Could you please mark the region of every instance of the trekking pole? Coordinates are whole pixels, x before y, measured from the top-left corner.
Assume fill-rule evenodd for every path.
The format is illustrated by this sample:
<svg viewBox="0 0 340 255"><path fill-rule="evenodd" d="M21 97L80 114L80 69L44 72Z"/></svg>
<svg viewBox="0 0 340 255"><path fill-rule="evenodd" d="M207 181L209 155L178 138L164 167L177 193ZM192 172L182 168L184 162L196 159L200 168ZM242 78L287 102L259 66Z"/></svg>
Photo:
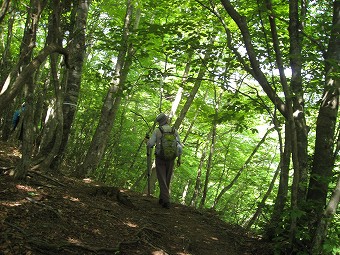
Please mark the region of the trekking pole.
<svg viewBox="0 0 340 255"><path fill-rule="evenodd" d="M151 172L151 156L152 148L151 148L148 146L146 146L147 150L147 180L148 190L148 194L146 195L150 196L151 192L150 178ZM149 139L149 135L147 132L146 137L148 139Z"/></svg>

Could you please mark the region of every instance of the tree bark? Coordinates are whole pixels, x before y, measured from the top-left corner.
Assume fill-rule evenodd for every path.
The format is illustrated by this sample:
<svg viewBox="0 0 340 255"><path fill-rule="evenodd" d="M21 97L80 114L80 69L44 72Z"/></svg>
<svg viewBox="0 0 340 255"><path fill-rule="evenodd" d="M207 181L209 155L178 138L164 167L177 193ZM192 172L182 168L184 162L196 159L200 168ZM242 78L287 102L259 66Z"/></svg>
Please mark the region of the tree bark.
<svg viewBox="0 0 340 255"><path fill-rule="evenodd" d="M118 56L113 79L112 84L107 94L102 108L99 122L83 163L80 166L75 174L78 177L83 177L90 174L98 167L106 148L108 138L115 121L116 116L122 97L124 83L125 83L130 66L132 62L133 50L133 46L128 44L129 36L131 32L131 27L133 8L132 1L128 0L127 7L124 23L124 26L121 43L121 47Z"/></svg>
<svg viewBox="0 0 340 255"><path fill-rule="evenodd" d="M68 55L66 50L54 44L52 44L47 46L42 50L40 52L28 65L24 66L21 72L10 87L8 86L0 92L0 113L1 115L3 110L14 98L23 88L25 84L27 79L32 76L32 75L40 66L46 59L51 53L56 52L60 53L66 56Z"/></svg>
<svg viewBox="0 0 340 255"><path fill-rule="evenodd" d="M316 229L312 243L311 254L321 254L323 241L324 241L327 236L328 228L328 226L332 220L334 215L335 215L339 204L340 198L340 174L338 178L337 184L329 201L325 210L324 211Z"/></svg>
<svg viewBox="0 0 340 255"><path fill-rule="evenodd" d="M282 222L282 217L284 209L286 205L288 192L289 174L290 163L291 153L291 137L289 132L285 132L284 143L284 149L281 141L282 140L280 130L278 126L275 126L279 137L281 154L280 159L280 177L279 186L271 218L265 230L265 237L269 240L273 240L276 234L276 230L280 222ZM286 122L286 130L288 128Z"/></svg>
<svg viewBox="0 0 340 255"><path fill-rule="evenodd" d="M49 107L48 112L49 113L43 129L41 144L39 144L39 152L34 161L34 168L40 168L43 170L49 169L51 164L58 153L60 147L63 129L62 130L63 114L62 110L63 94L64 89L63 84L59 79L58 70L59 56L54 53L50 55L50 65L51 69L50 74L50 78L51 84L54 89L55 98ZM49 18L48 31L46 43L51 44L62 45L61 20L62 13L64 6L60 2L54 1L51 4L52 12ZM41 102L37 107L41 108Z"/></svg>
<svg viewBox="0 0 340 255"><path fill-rule="evenodd" d="M202 208L205 206L208 189L209 180L211 172L212 166L212 158L214 154L214 150L216 139L216 134L217 124L216 120L217 116L215 116L213 122L211 139L210 144L209 152L206 170L205 180L203 188L202 196L199 207Z"/></svg>
<svg viewBox="0 0 340 255"><path fill-rule="evenodd" d="M15 14L14 16L15 10L11 15L8 20L7 31L7 35L6 40L3 41L4 47L4 49L1 57L0 66L0 73L1 73L0 77L6 77L6 75L12 68L13 62L12 64L11 57L12 57L11 50L13 34L13 27L15 19ZM3 85L4 87L5 80L0 80L0 91L2 91Z"/></svg>
<svg viewBox="0 0 340 255"><path fill-rule="evenodd" d="M302 38L303 26L302 22L304 19L306 5L301 4L301 13L299 16L299 5L300 1L294 0L289 2L289 26L290 50L290 66L292 71L292 75L290 83L290 87L293 95L292 99L297 141L297 152L299 163L299 181L297 195L299 201L304 201L306 196L307 187L308 155L307 151L308 143L308 128L306 124L304 105L304 102L301 71L302 71Z"/></svg>
<svg viewBox="0 0 340 255"><path fill-rule="evenodd" d="M69 67L65 72L66 82L65 87L63 107L62 138L57 157L56 156L50 166L54 169L58 169L62 161L67 144L77 108L79 94L81 83L83 64L85 59L86 45L86 30L88 11L92 0L73 0L74 4L73 11L74 20L72 33L70 35L70 42L68 47L69 51Z"/></svg>
<svg viewBox="0 0 340 255"><path fill-rule="evenodd" d="M33 129L33 109L34 97L33 97L35 85L34 84L34 78L32 74L27 77L27 79L23 82L22 86L26 85L27 90L26 93L25 111L22 115L23 119L22 130L23 134L22 147L22 156L18 164L15 169L13 174L15 179L25 179L28 170L30 166L31 158L33 149L33 136L34 138ZM45 4L37 0L31 0L28 10L25 28L25 31L21 47L21 55L22 60L21 64L25 66L30 65L33 54L33 48L35 47L37 30L40 17Z"/></svg>
<svg viewBox="0 0 340 255"><path fill-rule="evenodd" d="M326 75L324 92L317 120L316 132L315 149L311 174L310 181L308 189L307 200L309 208L308 217L311 234L315 239L316 227L322 219L323 208L325 207L328 193L328 187L332 177L332 172L334 168L335 159L334 154L334 146L336 141L335 132L339 107L340 81L339 77L340 53L340 39L339 35L340 31L340 0L335 0L333 8L333 24L327 54L325 60L325 69Z"/></svg>
<svg viewBox="0 0 340 255"><path fill-rule="evenodd" d="M0 12L0 23L2 22L6 14L9 7L10 1L11 0L4 0L1 7Z"/></svg>

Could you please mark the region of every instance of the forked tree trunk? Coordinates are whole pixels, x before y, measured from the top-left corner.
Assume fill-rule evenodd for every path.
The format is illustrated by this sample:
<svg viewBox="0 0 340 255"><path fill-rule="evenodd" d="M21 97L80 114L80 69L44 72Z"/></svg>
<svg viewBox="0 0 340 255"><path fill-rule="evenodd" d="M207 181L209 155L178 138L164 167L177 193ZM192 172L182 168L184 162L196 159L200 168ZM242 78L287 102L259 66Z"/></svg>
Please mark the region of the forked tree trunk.
<svg viewBox="0 0 340 255"><path fill-rule="evenodd" d="M13 34L13 26L15 19L15 11L12 11L9 18L8 17L7 25L7 29L8 33L7 37L3 41L3 50L2 55L0 59L0 77L5 77L7 73L11 70L12 66L11 57L11 49ZM6 107L2 113L2 117L4 120L8 120L9 121L4 121L3 125L1 127L2 140L7 141L10 137L12 128L12 123L11 121L14 110L12 107ZM0 91L2 91L2 88L4 84L4 81L0 80ZM3 5L6 4L4 0Z"/></svg>
<svg viewBox="0 0 340 255"><path fill-rule="evenodd" d="M34 168L39 168L45 171L50 169L50 166L58 154L62 140L63 128L62 130L63 123L62 100L62 90L59 83L57 69L57 57L54 53L51 56L51 74L52 78L51 78L54 88L56 101L55 102L55 115L52 121L54 125L52 128L52 132L50 133L52 140L51 139L48 144L52 146L47 148L43 158ZM60 172L56 168L54 172ZM49 133L48 129L45 130Z"/></svg>
<svg viewBox="0 0 340 255"><path fill-rule="evenodd" d="M66 81L63 105L62 137L62 138L58 153L51 164L53 169L58 169L62 161L62 160L70 134L71 128L77 108L79 93L81 84L82 72L86 49L86 28L88 12L91 0L73 0L73 7L72 14L73 24L73 29L69 39L70 43L68 48L69 50L69 63L70 67L65 72Z"/></svg>
<svg viewBox="0 0 340 255"><path fill-rule="evenodd" d="M303 20L305 20L306 8L304 1L292 0L289 3L289 29L288 27L290 43L290 65L292 73L290 83L290 87L293 96L292 100L292 104L294 115L295 127L297 143L296 144L297 148L296 148L299 170L299 181L297 189L297 193L298 201L302 202L305 200L307 189L308 178L307 174L308 170L308 154L307 150L308 144L308 129L305 117L304 92L302 84L302 67L303 63L302 50L302 42L304 37L301 35L304 33Z"/></svg>
<svg viewBox="0 0 340 255"><path fill-rule="evenodd" d="M33 116L34 90L35 86L33 74L32 72L27 78L25 82L23 80L23 85L25 84L27 89L26 94L25 111L23 115L24 118L22 128L23 135L22 146L22 155L21 159L15 169L14 174L15 179L22 179L26 178L27 171L29 170L33 148L33 136L34 138L33 129ZM36 42L36 36L40 15L44 7L44 5L37 0L31 0L27 15L25 31L21 48L21 56L23 60L22 66L28 66L31 62L33 54L33 49Z"/></svg>
<svg viewBox="0 0 340 255"><path fill-rule="evenodd" d="M54 53L50 55L50 78L51 84L54 89L55 99L48 110L49 115L43 130L41 143L39 146L38 154L35 158L34 163L35 164L34 168L39 168L44 171L49 170L51 164L56 157L59 151L62 138L63 128L63 117L62 106L64 89L58 75L58 65L60 61L58 54ZM49 20L47 42L46 40L47 45L52 44L61 45L62 39L61 27L60 20L62 15L63 7L59 2L52 2L51 5L53 10L50 16ZM41 118L40 114L38 117ZM54 172L56 172L57 168Z"/></svg>

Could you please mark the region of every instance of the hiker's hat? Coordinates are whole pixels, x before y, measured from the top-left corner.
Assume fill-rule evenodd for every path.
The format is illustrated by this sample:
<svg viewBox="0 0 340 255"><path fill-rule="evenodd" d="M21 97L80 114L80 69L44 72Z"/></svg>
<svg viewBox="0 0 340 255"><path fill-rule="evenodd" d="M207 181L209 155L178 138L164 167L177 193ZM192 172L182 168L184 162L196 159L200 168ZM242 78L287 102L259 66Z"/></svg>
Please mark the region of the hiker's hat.
<svg viewBox="0 0 340 255"><path fill-rule="evenodd" d="M157 117L156 120L161 126L166 124L168 120L167 114L166 116L164 113L160 113Z"/></svg>

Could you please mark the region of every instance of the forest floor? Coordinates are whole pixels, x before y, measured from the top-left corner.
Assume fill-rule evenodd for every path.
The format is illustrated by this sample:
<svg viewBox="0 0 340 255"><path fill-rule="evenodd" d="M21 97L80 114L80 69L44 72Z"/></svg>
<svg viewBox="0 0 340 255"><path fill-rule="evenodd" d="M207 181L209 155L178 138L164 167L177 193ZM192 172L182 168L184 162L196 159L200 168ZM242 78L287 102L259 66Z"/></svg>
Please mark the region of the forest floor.
<svg viewBox="0 0 340 255"><path fill-rule="evenodd" d="M43 254L75 254L166 255L214 255L273 254L268 243L263 242L259 237L252 236L240 227L230 225L218 218L217 214L210 211L202 211L179 204L173 204L170 209L161 208L156 198L127 190L101 185L88 179L80 180L58 175L51 175L30 170L26 181L15 181L8 173L18 160L20 155L16 148L0 142L0 254L24 254L28 255Z"/></svg>

